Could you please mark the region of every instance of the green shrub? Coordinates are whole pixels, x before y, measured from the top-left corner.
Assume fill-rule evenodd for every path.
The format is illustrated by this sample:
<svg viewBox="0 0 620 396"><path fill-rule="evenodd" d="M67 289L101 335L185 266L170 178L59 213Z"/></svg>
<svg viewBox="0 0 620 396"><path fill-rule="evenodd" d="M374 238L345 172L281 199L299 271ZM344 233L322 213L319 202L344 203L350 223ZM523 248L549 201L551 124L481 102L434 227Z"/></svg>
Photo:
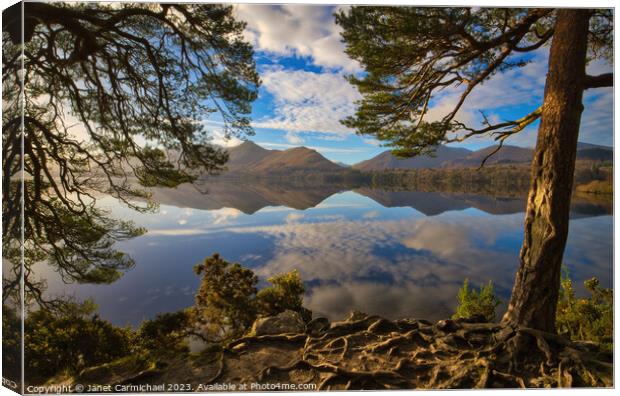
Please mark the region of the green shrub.
<svg viewBox="0 0 620 396"><path fill-rule="evenodd" d="M208 340L216 342L241 336L252 323L256 317L255 297L257 290L258 277L250 269L244 268L238 263L233 264L221 258L218 253L204 260L203 264L195 266L195 274L203 276L196 298L196 302L192 309L192 320Z"/></svg>
<svg viewBox="0 0 620 396"><path fill-rule="evenodd" d="M271 316L288 309L299 312L304 318L309 319L311 312L302 307L302 297L305 289L297 271L277 275L268 279L272 285L261 290L257 290L258 278L251 269L244 268L238 263L233 264L221 258L217 253L195 267L196 274L204 275L196 298L196 303L190 311L192 325L198 333L211 342L218 342L233 339L241 336L247 332L258 316Z"/></svg>
<svg viewBox="0 0 620 396"><path fill-rule="evenodd" d="M190 326L189 316L187 312L183 311L159 314L153 319L143 321L137 332L137 336L140 346L150 351L169 353L187 352L188 348L185 341L187 337Z"/></svg>
<svg viewBox="0 0 620 396"><path fill-rule="evenodd" d="M61 311L52 311L44 309L29 312L25 322L25 370L34 378L46 378L62 371L76 373L82 368L108 362L131 353L134 340L133 332L129 329L117 327L106 321L99 318L95 311L96 307L90 300L83 303L67 302Z"/></svg>
<svg viewBox="0 0 620 396"><path fill-rule="evenodd" d="M613 290L600 287L598 278L591 278L583 283L590 294L590 298L576 298L570 278L565 270L562 276L560 293L556 317L556 324L557 332L572 340L589 341L599 343L606 349L611 350L613 346Z"/></svg>
<svg viewBox="0 0 620 396"><path fill-rule="evenodd" d="M267 280L273 285L262 289L257 294L258 312L259 316L270 316L275 315L286 310L292 310L300 313L307 321L311 319L311 312L303 307L303 295L305 292L305 288L297 269L290 272L276 275Z"/></svg>
<svg viewBox="0 0 620 396"><path fill-rule="evenodd" d="M492 322L495 320L495 309L501 303L495 295L493 284L490 280L487 285L482 287L477 292L473 287L470 289L468 279L465 279L462 287L459 291L457 298L458 304L456 312L453 316L454 319L459 318L467 318L479 315L483 316L487 321Z"/></svg>

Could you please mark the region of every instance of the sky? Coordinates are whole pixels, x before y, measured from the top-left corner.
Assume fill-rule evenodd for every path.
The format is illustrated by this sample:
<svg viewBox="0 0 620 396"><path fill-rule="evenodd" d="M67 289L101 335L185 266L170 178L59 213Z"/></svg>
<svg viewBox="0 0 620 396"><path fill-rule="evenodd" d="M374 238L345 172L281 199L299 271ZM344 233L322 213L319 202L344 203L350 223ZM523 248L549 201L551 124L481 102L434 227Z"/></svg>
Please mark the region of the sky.
<svg viewBox="0 0 620 396"><path fill-rule="evenodd" d="M360 97L355 87L346 82L345 75L363 73L361 66L345 54L339 26L335 24L333 14L338 7L321 5L270 5L240 4L235 6L236 17L247 22L245 37L254 47L257 66L262 82L258 99L254 102L252 116L255 136L248 138L268 149L285 149L298 146L305 146L316 150L331 160L351 164L373 157L386 149L381 143L368 136L357 136L355 131L340 125L340 120L354 113L355 103ZM482 110L491 120L499 121L519 118L538 107L542 100L549 51L547 46L531 54L531 61L527 66L497 75L477 88L465 103L457 118L471 125L479 125ZM611 146L613 142L613 88L600 88L586 91L584 99L585 110L582 116L580 141ZM428 117L440 119L457 99L456 91L447 91L433 101ZM510 139L505 143L525 147L534 147L538 122ZM494 144L490 138L475 138L458 145L475 150ZM596 74L613 71L613 67L603 61L596 61L588 65L588 73ZM240 139L223 140L214 121L211 126L216 143L231 146L239 144Z"/></svg>

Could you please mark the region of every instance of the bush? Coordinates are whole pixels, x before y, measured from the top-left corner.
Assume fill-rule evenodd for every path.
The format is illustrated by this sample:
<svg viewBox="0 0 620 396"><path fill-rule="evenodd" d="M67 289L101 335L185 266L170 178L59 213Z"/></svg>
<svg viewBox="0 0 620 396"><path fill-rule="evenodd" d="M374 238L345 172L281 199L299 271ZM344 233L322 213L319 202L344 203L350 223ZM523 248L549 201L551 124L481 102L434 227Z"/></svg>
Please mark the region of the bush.
<svg viewBox="0 0 620 396"><path fill-rule="evenodd" d="M591 295L589 298L576 298L570 278L565 270L562 276L560 293L556 317L556 326L558 333L572 340L599 342L605 349L612 350L613 346L613 289L606 289L599 286L598 278L592 278L584 282L584 285Z"/></svg>
<svg viewBox="0 0 620 396"><path fill-rule="evenodd" d="M8 305L2 304L2 366L3 376L17 383L21 382L21 321L16 309Z"/></svg>
<svg viewBox="0 0 620 396"><path fill-rule="evenodd" d="M490 280L486 286L480 288L478 292L473 288L470 289L468 279L465 279L462 288L460 289L457 297L458 301L456 312L453 316L454 319L459 318L469 318L478 315L482 316L489 322L495 321L495 309L501 303L495 295L493 284Z"/></svg>
<svg viewBox="0 0 620 396"><path fill-rule="evenodd" d="M259 316L272 316L284 311L289 310L299 312L306 321L311 320L311 312L303 307L303 295L305 292L305 288L297 269L287 273L276 275L267 279L272 285L262 289L257 294L258 312Z"/></svg>
<svg viewBox="0 0 620 396"><path fill-rule="evenodd" d="M218 254L214 255L195 267L196 273L203 276L199 290L196 296L196 304L190 309L191 321L197 332L210 342L220 342L240 337L247 332L258 316L272 316L289 309L299 312L306 318L311 317L311 312L302 307L302 297L305 290L299 274L295 271L275 276L267 280L273 285L257 291L258 278L251 269L244 268L238 263L232 264L222 259Z"/></svg>
<svg viewBox="0 0 620 396"><path fill-rule="evenodd" d="M82 368L108 362L129 354L133 344L133 333L130 329L115 327L107 321L101 320L94 312L96 307L89 301L82 303L67 303L60 312L41 309L29 313L25 322L25 370L34 378L46 378L62 371L76 373Z"/></svg>
<svg viewBox="0 0 620 396"><path fill-rule="evenodd" d="M184 311L160 314L153 319L143 321L137 332L137 336L140 346L150 351L169 353L187 352L188 348L185 341L188 335L188 330L190 326L189 315Z"/></svg>
<svg viewBox="0 0 620 396"><path fill-rule="evenodd" d="M232 264L220 258L218 254L205 259L204 263L196 266L195 271L197 275L204 275L196 297L196 302L192 310L193 321L208 340L216 342L241 336L252 323L256 317L255 295L257 291L258 278L251 270L244 268L238 263Z"/></svg>

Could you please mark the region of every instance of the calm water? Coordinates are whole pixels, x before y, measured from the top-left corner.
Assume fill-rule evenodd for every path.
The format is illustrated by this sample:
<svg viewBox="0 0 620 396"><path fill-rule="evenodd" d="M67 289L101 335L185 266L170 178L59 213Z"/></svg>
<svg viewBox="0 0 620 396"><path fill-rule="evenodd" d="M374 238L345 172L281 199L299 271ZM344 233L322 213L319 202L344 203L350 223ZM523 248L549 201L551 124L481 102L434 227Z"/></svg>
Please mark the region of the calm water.
<svg viewBox="0 0 620 396"><path fill-rule="evenodd" d="M492 280L503 302L510 296L522 235L524 198L504 198L467 194L400 192L366 189L343 191L333 186L290 188L275 186L219 183L211 187L206 195L189 186L174 190L158 190L154 196L161 204L159 213L142 215L122 207L110 198L101 199L101 205L112 210L113 216L131 219L150 230L143 236L118 245L135 259L137 265L112 285L65 285L52 274L40 269L41 275L47 279L49 293L73 294L79 298L93 297L102 317L120 325L136 325L158 313L174 311L191 305L200 280L191 270L194 265L214 253L253 269L263 280L273 274L298 269L307 286L304 304L316 314L338 320L354 309L390 318L415 317L434 320L452 315L456 304L456 293L466 277L475 285ZM580 294L582 281L596 275L604 287L612 287L613 249L611 203L594 203L580 200L573 205L565 262Z"/></svg>

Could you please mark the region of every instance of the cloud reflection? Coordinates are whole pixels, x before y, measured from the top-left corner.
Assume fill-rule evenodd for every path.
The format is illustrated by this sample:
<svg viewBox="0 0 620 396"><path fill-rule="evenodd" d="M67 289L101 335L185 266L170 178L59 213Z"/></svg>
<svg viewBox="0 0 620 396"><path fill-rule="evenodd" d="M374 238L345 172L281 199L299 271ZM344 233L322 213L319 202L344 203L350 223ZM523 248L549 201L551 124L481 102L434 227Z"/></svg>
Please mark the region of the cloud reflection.
<svg viewBox="0 0 620 396"><path fill-rule="evenodd" d="M337 319L353 308L394 318L406 316L438 318L449 314L454 309L456 292L466 277L477 285L493 279L500 291L506 292L510 289L517 264L517 257L514 247L507 248L498 242L498 237L509 236L523 223L521 214L496 218L457 216L451 219L433 218L370 221L364 218L359 221L343 220L296 223L289 222L280 225L231 228L232 232L265 234L274 239L274 256L255 270L263 277L296 269L310 286L305 305L317 313Z"/></svg>
<svg viewBox="0 0 620 396"><path fill-rule="evenodd" d="M122 249L136 258L137 266L113 285L66 285L48 270L40 271L53 293L78 291L80 297L95 297L103 316L121 324L136 324L161 312L173 311L191 305L199 280L192 272L192 265L217 252L230 261L238 261L256 271L263 279L274 274L297 269L308 287L304 304L317 314L339 319L354 309L391 318L414 317L434 320L450 316L455 309L457 292L465 277L477 285L493 280L501 299L505 301L509 297L518 263L518 254L522 239L523 213L492 215L478 209L454 210L428 217L410 208L386 208L371 200L349 193L333 196L316 208L300 211L271 206L248 216L237 209L189 210L167 206L165 214L139 216L140 223L150 230L145 236L123 243ZM577 292L583 294L582 281L596 275L604 287L612 287L613 243L613 216L606 215L586 218L572 217L565 259ZM437 196L420 196L436 204ZM187 223L179 226L178 219L186 219ZM128 301L118 302L119 297L127 297Z"/></svg>

